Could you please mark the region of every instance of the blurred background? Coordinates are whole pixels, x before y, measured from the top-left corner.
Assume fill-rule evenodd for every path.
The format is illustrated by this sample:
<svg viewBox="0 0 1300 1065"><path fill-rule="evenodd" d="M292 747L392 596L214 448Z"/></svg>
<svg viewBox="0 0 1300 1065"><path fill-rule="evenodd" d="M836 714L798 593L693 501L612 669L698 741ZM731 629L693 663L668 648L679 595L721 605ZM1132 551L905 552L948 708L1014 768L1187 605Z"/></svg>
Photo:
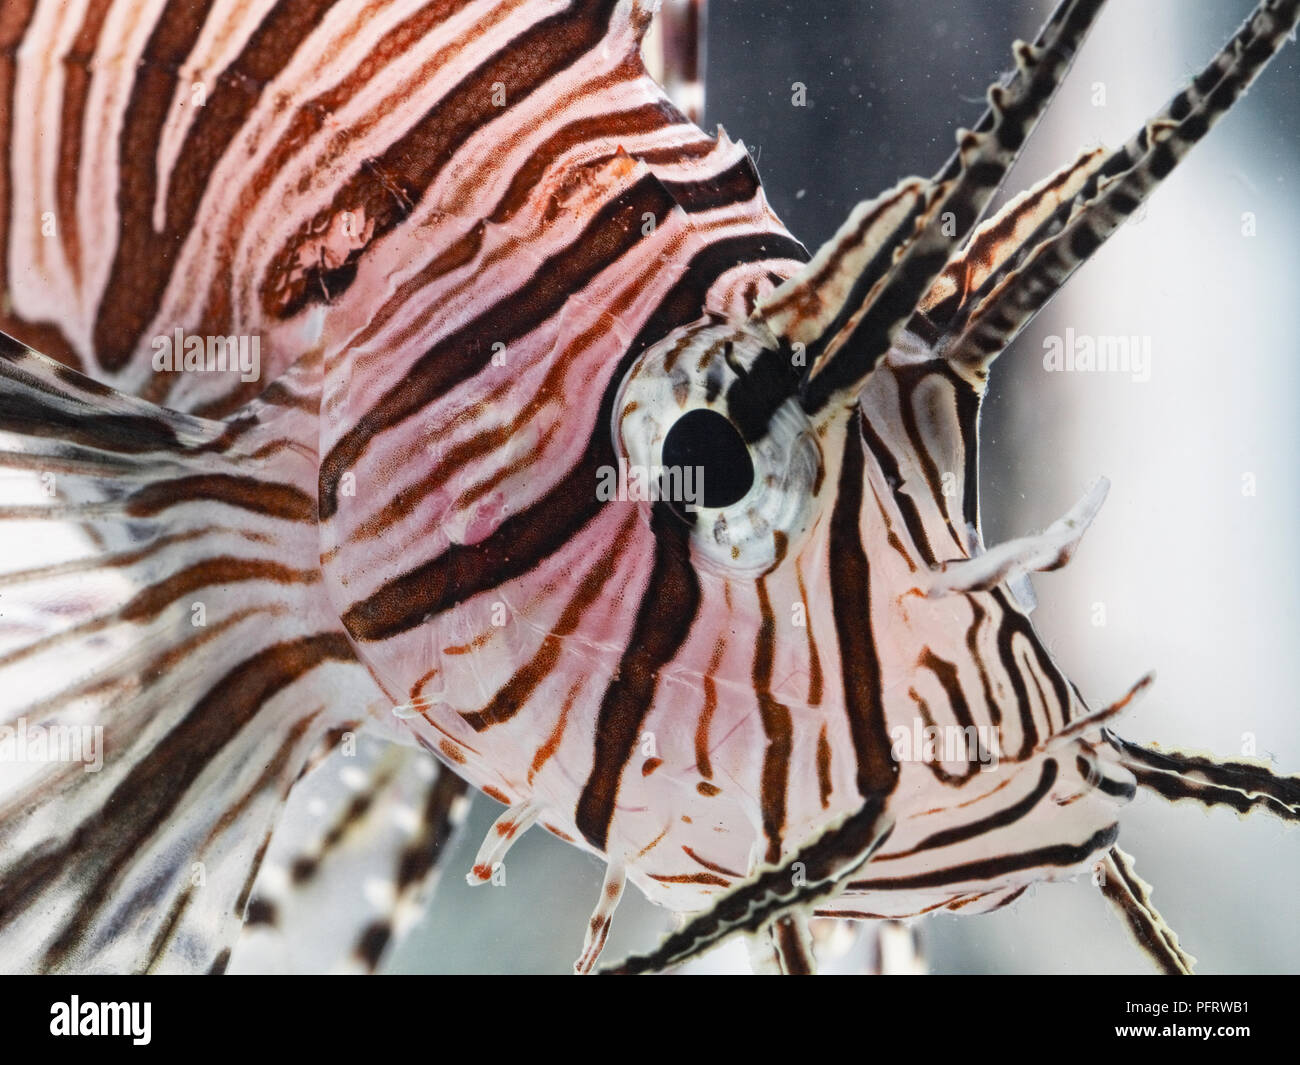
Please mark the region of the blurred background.
<svg viewBox="0 0 1300 1065"><path fill-rule="evenodd" d="M1297 397L1300 393L1300 80L1294 43L1153 197L1146 212L1117 233L996 364L983 418L981 476L986 543L1040 529L1065 512L1099 473L1112 479L1109 501L1068 569L1037 577L1035 625L1091 704L1111 703L1148 669L1157 671L1157 685L1116 727L1127 738L1240 755L1249 743L1284 770L1300 771L1300 526ZM1012 39L1031 39L1053 6L1050 0L712 0L709 6L707 128L719 123L751 149L776 211L812 251L831 234L853 206L910 174L930 174L947 159L956 127L977 121L987 87L1009 64ZM1125 812L1120 842L1155 889L1154 902L1206 973L1300 971L1300 850L1281 822L1141 798ZM601 884L601 864L538 830L510 851L507 888L467 888L462 875L500 806L478 795L430 909L388 967L397 972L569 972ZM1008 186L1018 192L1096 142L1118 147L1210 58L1252 8L1251 0L1111 0ZM1151 968L1090 882L1037 886L1010 909L989 916L927 918L919 926L927 962L933 971L972 973L1143 973ZM1120 374L1047 373L1043 367L1044 337L1078 334L1150 337L1151 380ZM631 890L623 899L606 958L651 946L668 920ZM732 943L694 966L701 971L746 971L746 949ZM836 971L862 970L867 943L837 940ZM792 83L807 86L807 107L791 107Z"/></svg>

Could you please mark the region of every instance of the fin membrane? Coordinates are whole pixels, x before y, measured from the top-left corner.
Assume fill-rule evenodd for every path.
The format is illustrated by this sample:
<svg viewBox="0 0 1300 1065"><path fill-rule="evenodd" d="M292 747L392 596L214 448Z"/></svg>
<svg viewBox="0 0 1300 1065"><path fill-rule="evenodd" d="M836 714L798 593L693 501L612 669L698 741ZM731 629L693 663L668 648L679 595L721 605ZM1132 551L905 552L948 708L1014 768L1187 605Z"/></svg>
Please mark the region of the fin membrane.
<svg viewBox="0 0 1300 1065"><path fill-rule="evenodd" d="M253 879L289 790L331 729L364 716L380 691L356 659L318 584L312 391L316 373L310 366L278 383L275 402L255 404L224 424L181 415L111 391L0 335L0 473L6 480L0 526L0 740L12 746L0 769L0 958L5 970L94 972L203 971L223 968L242 923Z"/></svg>

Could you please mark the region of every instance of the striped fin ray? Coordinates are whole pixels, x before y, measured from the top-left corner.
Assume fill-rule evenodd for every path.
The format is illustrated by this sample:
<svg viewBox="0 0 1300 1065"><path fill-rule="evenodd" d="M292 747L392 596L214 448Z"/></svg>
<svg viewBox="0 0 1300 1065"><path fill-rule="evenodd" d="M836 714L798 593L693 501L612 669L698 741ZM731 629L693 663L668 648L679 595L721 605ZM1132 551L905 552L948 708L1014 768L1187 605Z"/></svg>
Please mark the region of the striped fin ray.
<svg viewBox="0 0 1300 1065"><path fill-rule="evenodd" d="M1120 753L1121 762L1136 778L1139 785L1171 801L1192 800L1207 807L1226 806L1243 815L1256 811L1268 813L1285 821L1300 822L1300 776L1279 774L1262 760L1246 758L1226 759L1200 752L1190 752L1172 748L1145 746L1123 739L1107 728L1103 733L1105 740Z"/></svg>
<svg viewBox="0 0 1300 1065"><path fill-rule="evenodd" d="M1135 873L1132 857L1113 845L1094 869L1094 879L1106 899L1112 903L1123 917L1135 941L1166 975L1191 975L1197 960L1181 947L1178 937L1169 927L1151 903L1152 888Z"/></svg>
<svg viewBox="0 0 1300 1065"><path fill-rule="evenodd" d="M410 929L436 886L444 858L466 809L465 784L421 750L394 745L374 736L359 736L351 747L337 745L332 755L295 787L250 896L247 921L226 971L287 973L372 972L381 967Z"/></svg>
<svg viewBox="0 0 1300 1065"><path fill-rule="evenodd" d="M756 975L811 975L817 971L814 940L807 918L800 914L790 914L772 921L757 934L748 938L751 971Z"/></svg>
<svg viewBox="0 0 1300 1065"><path fill-rule="evenodd" d="M914 221L932 186L918 178L907 178L879 196L856 206L833 238L823 245L806 268L767 295L755 309L775 334L791 344L812 345L824 334L828 322L843 313L858 279L890 243L899 229Z"/></svg>
<svg viewBox="0 0 1300 1065"><path fill-rule="evenodd" d="M812 975L816 970L816 962L808 919L802 914L789 914L776 919L766 927L778 968L780 975Z"/></svg>
<svg viewBox="0 0 1300 1065"><path fill-rule="evenodd" d="M631 957L614 967L602 971L615 975L637 975L665 969L699 955L731 934L741 931L754 935L765 931L768 923L800 918L799 911L808 911L819 901L839 892L841 880L865 863L887 840L894 828L882 798L870 798L858 812L839 819L838 823L799 849L790 861L780 866L768 866L720 898L712 908L689 921L685 927L667 936L656 950L648 954ZM778 923L777 933L784 930Z"/></svg>
<svg viewBox="0 0 1300 1065"><path fill-rule="evenodd" d="M9 481L0 523L10 561L42 555L38 563L1 574L0 717L11 745L0 797L0 949L6 968L81 972L221 969L240 927L255 873L286 795L329 730L363 715L378 693L338 628L312 620L327 617L314 564L317 541L311 485L316 465L301 425L319 369L290 375L240 420L225 424L179 415L113 392L3 337L0 341L0 474ZM95 763L80 757L93 744Z"/></svg>
<svg viewBox="0 0 1300 1065"><path fill-rule="evenodd" d="M907 331L929 343L937 344L951 329L959 315L968 314L981 297L1018 261L1025 246L1033 244L1033 237L1056 218L1063 206L1068 209L1087 181L1106 160L1105 149L1097 148L1082 152L1079 157L1008 201L993 217L982 223L937 279L906 326ZM977 368L972 375L965 363L955 365L978 387L985 379Z"/></svg>
<svg viewBox="0 0 1300 1065"><path fill-rule="evenodd" d="M596 964L604 947L618 904L626 887L626 870L621 862L610 862L607 867L601 887L600 896L589 921L582 952L574 964L574 974L583 975L590 973Z"/></svg>
<svg viewBox="0 0 1300 1065"><path fill-rule="evenodd" d="M1293 0L1265 0L1187 88L1178 94L1126 144L1094 168L1074 198L1062 201L999 269L989 275L945 328L939 351L954 365L985 367L1009 344L1068 280L1145 200L1245 91L1293 33L1300 18L1300 4Z"/></svg>
<svg viewBox="0 0 1300 1065"><path fill-rule="evenodd" d="M1016 43L1016 69L989 90L989 107L973 130L959 132L957 151L932 180L920 186L904 183L896 192L905 196L908 208L887 236L884 227L842 227L825 257L791 279L772 298L780 313L772 331L783 340L790 329L811 338L799 391L803 407L810 412L824 409L836 393L856 391L978 221L1056 91L1100 9L1102 0L1063 0L1032 44ZM822 286L834 295L827 301L795 297L802 286ZM809 307L813 320L795 324L791 309ZM766 418L762 399L751 417L755 424Z"/></svg>

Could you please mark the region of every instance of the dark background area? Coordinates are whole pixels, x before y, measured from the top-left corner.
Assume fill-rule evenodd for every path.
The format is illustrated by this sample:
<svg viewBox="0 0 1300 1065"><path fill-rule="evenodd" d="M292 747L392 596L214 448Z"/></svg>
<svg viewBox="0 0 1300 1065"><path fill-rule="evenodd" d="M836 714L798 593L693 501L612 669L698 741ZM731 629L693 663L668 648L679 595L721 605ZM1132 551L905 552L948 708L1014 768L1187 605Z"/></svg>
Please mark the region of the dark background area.
<svg viewBox="0 0 1300 1065"><path fill-rule="evenodd" d="M714 0L709 6L709 45L705 129L719 123L751 149L777 214L811 249L831 235L855 201L872 197L905 176L937 171L953 149L955 128L975 122L983 111L985 90L1010 64L1010 42L1017 37L1033 38L1050 3L922 3L845 0L793 4L785 0ZM791 106L792 83L807 86L807 107Z"/></svg>

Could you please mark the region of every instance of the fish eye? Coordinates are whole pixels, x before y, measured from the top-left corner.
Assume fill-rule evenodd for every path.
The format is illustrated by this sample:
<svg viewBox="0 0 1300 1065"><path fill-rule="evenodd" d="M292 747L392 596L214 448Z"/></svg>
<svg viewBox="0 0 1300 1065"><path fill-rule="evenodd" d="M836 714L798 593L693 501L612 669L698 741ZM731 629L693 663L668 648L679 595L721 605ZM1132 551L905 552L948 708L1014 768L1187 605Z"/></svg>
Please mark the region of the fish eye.
<svg viewBox="0 0 1300 1065"><path fill-rule="evenodd" d="M691 467L700 472L702 505L706 508L717 509L732 506L750 492L755 480L754 465L747 446L735 426L719 412L706 408L695 408L679 418L668 433L662 448L663 465L670 469Z"/></svg>
<svg viewBox="0 0 1300 1065"><path fill-rule="evenodd" d="M652 493L619 497L666 504L691 526L690 536L695 555L713 570L750 575L768 570L813 526L818 510L817 497L823 481L823 462L816 434L797 400L779 406L754 440L745 438L728 412L728 391L745 378L758 356L777 342L761 323L705 319L672 332L641 354L622 380L614 410L612 429L622 477Z"/></svg>

